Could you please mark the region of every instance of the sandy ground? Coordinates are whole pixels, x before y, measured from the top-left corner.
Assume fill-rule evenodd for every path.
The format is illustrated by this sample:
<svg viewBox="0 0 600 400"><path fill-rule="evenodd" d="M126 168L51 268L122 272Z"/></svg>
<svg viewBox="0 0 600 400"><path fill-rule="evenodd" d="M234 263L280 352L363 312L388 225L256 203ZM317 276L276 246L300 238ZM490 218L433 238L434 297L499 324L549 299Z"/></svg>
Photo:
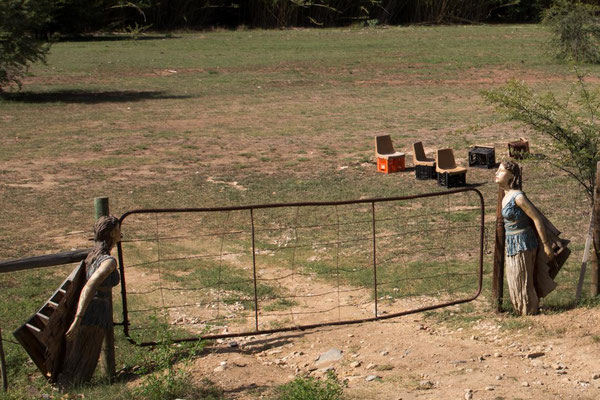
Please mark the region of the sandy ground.
<svg viewBox="0 0 600 400"><path fill-rule="evenodd" d="M454 328L433 322L432 318L424 319L422 315L414 315L386 321L284 334L262 335L230 341L221 341L208 349L208 353L194 362L192 368L195 379L208 378L225 390L227 398L240 399L267 398L275 386L288 382L298 376L324 377L328 368L332 368L345 386L344 391L348 398L377 399L540 399L596 399L600 397L600 367L595 360L599 349L600 328L595 321L600 311L593 309L578 309L558 314L523 317L531 326L520 330L500 328L502 321L512 317L494 314L465 328ZM341 360L330 362L318 362L319 356L331 349L341 350Z"/></svg>

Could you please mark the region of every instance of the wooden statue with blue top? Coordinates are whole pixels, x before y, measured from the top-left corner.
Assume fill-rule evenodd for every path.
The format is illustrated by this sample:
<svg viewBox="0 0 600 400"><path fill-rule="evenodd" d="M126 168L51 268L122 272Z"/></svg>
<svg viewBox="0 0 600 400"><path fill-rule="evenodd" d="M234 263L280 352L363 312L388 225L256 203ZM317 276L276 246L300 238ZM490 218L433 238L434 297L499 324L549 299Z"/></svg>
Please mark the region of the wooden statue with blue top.
<svg viewBox="0 0 600 400"><path fill-rule="evenodd" d="M521 169L517 163L510 161L503 161L497 171L495 181L505 193L502 202L502 216L504 220L505 236L505 268L510 298L516 313L523 315L530 315L539 313L539 299L545 297L557 287L553 279L560 268L564 263L569 252L566 248L568 241L557 237L560 233L530 201L522 190L522 184Z"/></svg>

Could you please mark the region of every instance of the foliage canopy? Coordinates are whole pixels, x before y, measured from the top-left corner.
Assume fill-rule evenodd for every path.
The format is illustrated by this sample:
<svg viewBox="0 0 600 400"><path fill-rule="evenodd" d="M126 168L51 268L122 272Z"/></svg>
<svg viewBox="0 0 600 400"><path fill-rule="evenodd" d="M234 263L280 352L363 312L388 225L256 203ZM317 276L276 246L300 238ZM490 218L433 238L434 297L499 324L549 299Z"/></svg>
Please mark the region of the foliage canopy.
<svg viewBox="0 0 600 400"><path fill-rule="evenodd" d="M578 62L600 63L600 6L597 5L585 4L578 0L555 0L551 7L544 12L543 23L548 26L553 35L550 43L552 49L556 49L558 58L567 60L571 59Z"/></svg>
<svg viewBox="0 0 600 400"><path fill-rule="evenodd" d="M45 62L45 57L49 48L47 44L35 38L35 31L47 23L50 18L54 3L41 0L34 1L4 0L0 4L0 89L12 86L21 86L21 79L26 72L30 64L36 62Z"/></svg>
<svg viewBox="0 0 600 400"><path fill-rule="evenodd" d="M553 93L537 94L523 82L515 80L511 80L503 87L484 92L484 96L511 120L523 123L537 132L550 138L557 157L555 161L550 158L551 162L574 178L586 190L588 197L592 198L595 181L596 166L600 158L600 88L590 89L585 85L583 75L576 69L577 79L566 101L561 101Z"/></svg>

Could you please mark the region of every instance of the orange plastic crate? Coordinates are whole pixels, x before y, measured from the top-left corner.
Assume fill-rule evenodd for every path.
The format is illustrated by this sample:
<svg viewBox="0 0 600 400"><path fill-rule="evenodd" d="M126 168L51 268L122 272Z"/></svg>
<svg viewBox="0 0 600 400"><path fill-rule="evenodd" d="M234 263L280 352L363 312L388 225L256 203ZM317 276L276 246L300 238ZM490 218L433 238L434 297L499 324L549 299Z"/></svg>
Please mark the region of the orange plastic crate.
<svg viewBox="0 0 600 400"><path fill-rule="evenodd" d="M390 157L386 159L377 157L377 167L378 171L386 174L391 173L397 172L405 170L405 156L401 156L397 157Z"/></svg>

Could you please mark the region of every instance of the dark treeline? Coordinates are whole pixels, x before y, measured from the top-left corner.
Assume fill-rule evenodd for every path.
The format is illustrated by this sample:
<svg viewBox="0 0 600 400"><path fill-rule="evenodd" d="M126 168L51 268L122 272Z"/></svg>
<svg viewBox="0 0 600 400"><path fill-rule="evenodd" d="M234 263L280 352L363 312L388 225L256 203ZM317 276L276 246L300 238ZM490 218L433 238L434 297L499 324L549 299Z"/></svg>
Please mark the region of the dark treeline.
<svg viewBox="0 0 600 400"><path fill-rule="evenodd" d="M53 17L48 19L44 30L48 33L74 34L115 29L150 27L154 30L199 29L218 27L234 28L244 26L251 28L270 28L322 26L326 27L359 24L371 25L380 24L398 25L405 24L477 23L486 22L531 22L539 20L541 11L549 6L552 0L134 0L130 1L116 0L45 0L46 4L54 4Z"/></svg>

